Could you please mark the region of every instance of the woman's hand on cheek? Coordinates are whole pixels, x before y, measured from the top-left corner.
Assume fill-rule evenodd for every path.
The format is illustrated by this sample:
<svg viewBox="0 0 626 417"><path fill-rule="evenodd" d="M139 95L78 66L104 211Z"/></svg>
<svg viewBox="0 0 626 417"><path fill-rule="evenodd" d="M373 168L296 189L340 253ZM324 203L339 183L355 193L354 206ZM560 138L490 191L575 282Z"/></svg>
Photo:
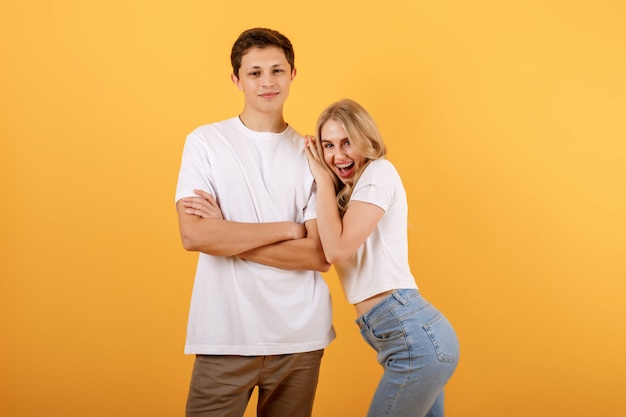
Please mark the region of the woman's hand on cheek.
<svg viewBox="0 0 626 417"><path fill-rule="evenodd" d="M309 134L305 138L305 153L307 157L311 171L317 182L325 176L329 176L327 172L324 167L325 162L321 158L317 151L315 143L315 138Z"/></svg>

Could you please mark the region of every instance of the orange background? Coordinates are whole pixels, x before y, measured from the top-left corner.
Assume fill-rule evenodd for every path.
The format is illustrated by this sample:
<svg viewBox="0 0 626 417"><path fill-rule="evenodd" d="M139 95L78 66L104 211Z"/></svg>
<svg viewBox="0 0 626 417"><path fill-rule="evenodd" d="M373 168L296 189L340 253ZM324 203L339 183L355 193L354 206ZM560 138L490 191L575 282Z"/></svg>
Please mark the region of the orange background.
<svg viewBox="0 0 626 417"><path fill-rule="evenodd" d="M239 32L253 26L271 26L290 36L295 46L298 72L286 110L287 120L303 133L312 132L317 113L332 100L350 96L364 104L378 121L394 161L404 179L410 201L410 255L414 274L424 294L449 315L463 344L461 362L447 389L447 417L625 416L626 279L626 7L619 1L423 1L321 1L305 6L282 0L270 2L149 1L145 0L71 1L4 0L0 8L0 188L2 192L0 246L0 415L10 417L182 416L193 357L182 355L187 311L196 256L181 249L173 198L184 138L195 126L238 114L243 104L240 92L229 82L229 49ZM380 372L374 354L358 336L353 314L332 272L325 275L334 295L336 340L326 351L314 415L320 417L363 416Z"/></svg>

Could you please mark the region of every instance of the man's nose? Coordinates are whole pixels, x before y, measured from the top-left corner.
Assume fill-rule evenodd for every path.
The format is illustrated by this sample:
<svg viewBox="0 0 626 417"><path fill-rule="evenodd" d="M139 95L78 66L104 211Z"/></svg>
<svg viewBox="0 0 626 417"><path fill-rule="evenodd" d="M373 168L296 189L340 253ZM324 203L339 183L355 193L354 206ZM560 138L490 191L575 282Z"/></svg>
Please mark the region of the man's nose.
<svg viewBox="0 0 626 417"><path fill-rule="evenodd" d="M273 85L274 83L274 79L272 75L270 74L266 74L262 76L262 82L264 86Z"/></svg>

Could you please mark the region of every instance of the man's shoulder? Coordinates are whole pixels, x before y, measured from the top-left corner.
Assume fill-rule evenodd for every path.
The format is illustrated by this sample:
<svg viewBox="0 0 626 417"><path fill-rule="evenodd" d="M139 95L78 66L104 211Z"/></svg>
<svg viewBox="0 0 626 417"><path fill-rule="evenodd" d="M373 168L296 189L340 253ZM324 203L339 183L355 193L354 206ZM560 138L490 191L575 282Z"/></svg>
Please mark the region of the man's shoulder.
<svg viewBox="0 0 626 417"><path fill-rule="evenodd" d="M204 136L213 134L214 132L218 132L232 129L235 125L236 117L226 119L222 120L208 123L197 127L191 131L190 135Z"/></svg>
<svg viewBox="0 0 626 417"><path fill-rule="evenodd" d="M283 139L296 144L303 145L304 143L304 136L302 135L291 126L288 126L287 128L281 135ZM303 146L302 149L304 149Z"/></svg>

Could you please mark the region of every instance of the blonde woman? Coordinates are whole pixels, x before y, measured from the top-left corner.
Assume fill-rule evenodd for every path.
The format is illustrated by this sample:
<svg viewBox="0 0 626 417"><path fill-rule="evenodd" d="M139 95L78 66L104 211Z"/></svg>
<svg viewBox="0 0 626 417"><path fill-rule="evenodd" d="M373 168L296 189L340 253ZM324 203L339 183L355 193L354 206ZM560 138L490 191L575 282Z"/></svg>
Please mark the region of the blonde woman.
<svg viewBox="0 0 626 417"><path fill-rule="evenodd" d="M401 179L393 164L385 158L386 148L374 120L362 106L354 101L345 99L328 106L318 118L315 137L307 135L305 149L317 187L317 225L326 260L334 265L348 301L354 305L362 337L377 352L378 362L385 368L368 412L368 417L424 417L440 417L444 415L443 389L456 367L459 355L458 341L454 330L446 318L421 295L409 267L407 228L407 199Z"/></svg>

